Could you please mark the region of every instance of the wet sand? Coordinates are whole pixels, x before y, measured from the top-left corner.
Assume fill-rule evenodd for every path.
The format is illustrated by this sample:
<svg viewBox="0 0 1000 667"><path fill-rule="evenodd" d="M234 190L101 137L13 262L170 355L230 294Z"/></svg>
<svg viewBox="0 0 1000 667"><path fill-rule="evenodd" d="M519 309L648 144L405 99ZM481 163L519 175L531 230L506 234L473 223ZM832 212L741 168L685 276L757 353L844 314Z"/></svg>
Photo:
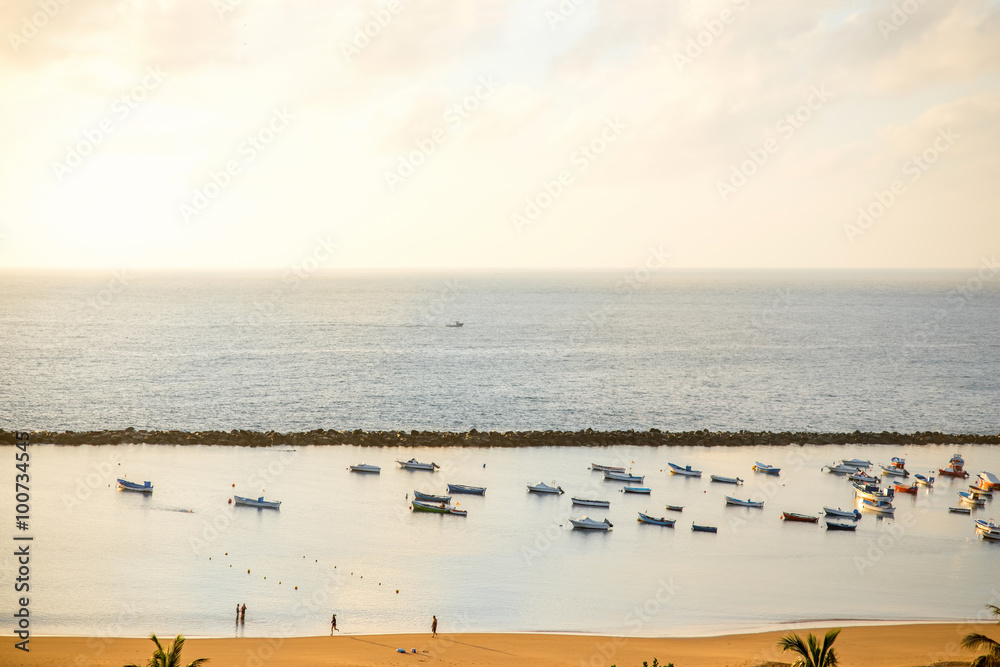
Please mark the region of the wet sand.
<svg viewBox="0 0 1000 667"><path fill-rule="evenodd" d="M512 667L522 665L608 666L635 667L656 657L663 666L672 661L677 667L746 667L795 661L790 653L782 654L775 644L786 631L690 638L630 638L551 634L442 634L435 640L428 635L342 635L331 637L223 639L188 639L184 645L182 665L202 656L210 659L210 665L258 667L300 667L434 664L448 666ZM836 643L841 667L911 667L937 665L968 665L977 654L959 648L960 637L975 631L1000 639L1000 627L995 624L909 624L845 627ZM7 636L0 644L0 665L60 667L120 667L128 663L145 664L151 654L152 642L147 639L120 639L60 637L33 637L28 654L14 648L15 638ZM397 647L408 650L406 656L397 652ZM822 635L824 627L810 631ZM796 630L803 636L810 630Z"/></svg>

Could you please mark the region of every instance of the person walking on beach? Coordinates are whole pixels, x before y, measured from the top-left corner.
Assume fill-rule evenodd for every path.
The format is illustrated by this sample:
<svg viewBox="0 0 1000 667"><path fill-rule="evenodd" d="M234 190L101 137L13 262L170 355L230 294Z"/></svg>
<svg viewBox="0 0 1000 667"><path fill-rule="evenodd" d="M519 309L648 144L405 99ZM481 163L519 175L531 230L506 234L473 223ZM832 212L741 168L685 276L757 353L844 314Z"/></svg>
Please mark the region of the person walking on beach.
<svg viewBox="0 0 1000 667"><path fill-rule="evenodd" d="M245 606L245 602L242 606L240 615L241 617L241 622L245 622L246 604Z"/></svg>
<svg viewBox="0 0 1000 667"><path fill-rule="evenodd" d="M236 608L236 620L237 624L239 622L240 614L240 605L241 604L237 603Z"/></svg>
<svg viewBox="0 0 1000 667"><path fill-rule="evenodd" d="M437 633L437 628L438 622L435 614L433 617L432 615L432 637L436 637Z"/></svg>
<svg viewBox="0 0 1000 667"><path fill-rule="evenodd" d="M336 614L332 614L331 627L331 636L333 633L333 631L339 631L337 627Z"/></svg>

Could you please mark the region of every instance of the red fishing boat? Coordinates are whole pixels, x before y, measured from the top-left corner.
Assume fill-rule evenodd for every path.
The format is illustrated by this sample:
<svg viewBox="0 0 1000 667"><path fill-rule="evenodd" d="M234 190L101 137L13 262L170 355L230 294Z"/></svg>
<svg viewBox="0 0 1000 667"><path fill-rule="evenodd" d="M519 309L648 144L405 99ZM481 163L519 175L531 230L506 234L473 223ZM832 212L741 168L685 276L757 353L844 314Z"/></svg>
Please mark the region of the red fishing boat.
<svg viewBox="0 0 1000 667"><path fill-rule="evenodd" d="M818 522L818 516L812 516L789 512L782 512L782 519L789 521L807 522L816 523Z"/></svg>
<svg viewBox="0 0 1000 667"><path fill-rule="evenodd" d="M918 487L917 483L912 483L914 484L908 486L897 482L894 485L894 489L896 492L916 494Z"/></svg>
<svg viewBox="0 0 1000 667"><path fill-rule="evenodd" d="M951 459L947 468L939 469L939 473L942 475L952 477L968 477L969 473L964 470L964 460L960 454L955 454Z"/></svg>

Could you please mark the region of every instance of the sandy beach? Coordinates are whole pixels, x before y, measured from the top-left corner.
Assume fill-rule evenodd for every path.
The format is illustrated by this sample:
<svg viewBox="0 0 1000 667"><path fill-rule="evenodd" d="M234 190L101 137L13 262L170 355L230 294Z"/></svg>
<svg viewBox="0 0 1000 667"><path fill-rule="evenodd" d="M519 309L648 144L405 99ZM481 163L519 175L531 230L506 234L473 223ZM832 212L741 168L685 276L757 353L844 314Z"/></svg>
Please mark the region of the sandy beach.
<svg viewBox="0 0 1000 667"><path fill-rule="evenodd" d="M580 667L637 666L656 657L662 665L672 662L678 667L744 667L793 662L792 654L780 652L775 643L785 632L769 632L693 638L633 638L548 634L442 634L434 640L428 635L338 635L333 637L218 639L188 639L183 650L184 665L198 657L208 657L214 665L257 667L300 667L354 665L397 665L426 664L495 667L522 665L554 665ZM975 631L1000 638L996 624L911 624L845 627L836 644L842 666L916 667L969 664L976 654L961 649L958 644L963 635ZM63 637L32 637L28 654L14 648L14 638L6 637L0 648L0 664L29 667L120 667L128 663L146 664L153 643L146 639L119 639ZM406 656L397 652L397 647L408 649ZM811 630L822 635L824 627Z"/></svg>

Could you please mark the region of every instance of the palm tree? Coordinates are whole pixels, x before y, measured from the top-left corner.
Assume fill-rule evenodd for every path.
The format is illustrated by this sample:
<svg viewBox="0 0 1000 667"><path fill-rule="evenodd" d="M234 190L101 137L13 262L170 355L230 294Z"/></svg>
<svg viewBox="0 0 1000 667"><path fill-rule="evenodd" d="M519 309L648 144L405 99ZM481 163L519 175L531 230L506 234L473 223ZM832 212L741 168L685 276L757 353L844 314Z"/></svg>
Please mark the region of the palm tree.
<svg viewBox="0 0 1000 667"><path fill-rule="evenodd" d="M972 633L963 638L961 643L964 648L971 650L975 650L986 649L986 655L979 656L971 663L971 667L1000 667L1000 642L978 633ZM986 605L994 616L1000 619L1000 607L993 605Z"/></svg>
<svg viewBox="0 0 1000 667"><path fill-rule="evenodd" d="M836 667L838 663L837 657L832 645L842 629L830 629L826 634L821 645L816 637L810 633L806 641L796 634L790 634L782 638L778 643L784 652L790 650L800 656L792 667Z"/></svg>
<svg viewBox="0 0 1000 667"><path fill-rule="evenodd" d="M146 665L146 667L181 667L181 653L185 639L179 634L175 639L165 650L154 633L150 638L156 644L156 649ZM208 658L199 658L189 663L186 667L198 667L209 661ZM142 667L138 665L131 664L124 667Z"/></svg>

